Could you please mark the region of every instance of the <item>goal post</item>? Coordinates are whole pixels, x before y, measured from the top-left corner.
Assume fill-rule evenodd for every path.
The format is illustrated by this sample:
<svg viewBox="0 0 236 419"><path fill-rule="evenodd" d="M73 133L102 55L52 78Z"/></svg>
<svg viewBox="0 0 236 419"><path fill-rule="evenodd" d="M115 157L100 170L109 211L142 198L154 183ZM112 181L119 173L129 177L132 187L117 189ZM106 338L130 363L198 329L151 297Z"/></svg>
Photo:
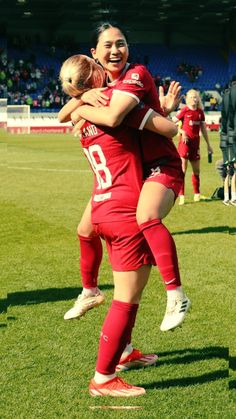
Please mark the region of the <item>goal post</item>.
<svg viewBox="0 0 236 419"><path fill-rule="evenodd" d="M30 105L7 105L7 130L12 133L27 134L31 133L30 132Z"/></svg>
<svg viewBox="0 0 236 419"><path fill-rule="evenodd" d="M5 98L0 98L0 128L7 129L7 99Z"/></svg>

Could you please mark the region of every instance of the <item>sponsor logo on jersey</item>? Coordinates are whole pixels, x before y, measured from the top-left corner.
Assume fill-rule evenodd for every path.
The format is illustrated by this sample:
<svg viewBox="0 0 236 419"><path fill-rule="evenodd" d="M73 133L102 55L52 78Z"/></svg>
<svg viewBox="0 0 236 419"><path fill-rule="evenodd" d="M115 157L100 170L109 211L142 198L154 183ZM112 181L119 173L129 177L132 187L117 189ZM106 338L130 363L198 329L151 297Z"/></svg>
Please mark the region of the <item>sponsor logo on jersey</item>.
<svg viewBox="0 0 236 419"><path fill-rule="evenodd" d="M196 125L200 125L200 121L196 121L190 120L189 123L190 126Z"/></svg>
<svg viewBox="0 0 236 419"><path fill-rule="evenodd" d="M139 80L139 74L137 73L132 73L131 75L131 79L135 80Z"/></svg>
<svg viewBox="0 0 236 419"><path fill-rule="evenodd" d="M124 82L121 83L128 84L133 84L137 85L141 87L143 87L143 83L139 80L133 80L131 79L127 80L128 79L122 81Z"/></svg>

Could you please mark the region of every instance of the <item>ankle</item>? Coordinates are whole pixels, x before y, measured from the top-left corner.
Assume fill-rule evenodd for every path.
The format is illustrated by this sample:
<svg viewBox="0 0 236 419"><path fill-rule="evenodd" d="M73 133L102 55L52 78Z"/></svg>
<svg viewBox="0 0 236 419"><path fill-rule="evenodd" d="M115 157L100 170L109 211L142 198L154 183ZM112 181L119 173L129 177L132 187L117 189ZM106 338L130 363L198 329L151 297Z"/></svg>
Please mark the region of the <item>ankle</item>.
<svg viewBox="0 0 236 419"><path fill-rule="evenodd" d="M87 297L92 296L98 293L98 288L96 287L93 287L89 288L83 288L82 294Z"/></svg>
<svg viewBox="0 0 236 419"><path fill-rule="evenodd" d="M115 373L111 374L102 374L96 371L95 370L94 381L98 384L103 384L111 380L116 377L116 374Z"/></svg>
<svg viewBox="0 0 236 419"><path fill-rule="evenodd" d="M167 293L167 302L172 301L179 298L183 298L185 295L184 291L183 290L182 286L179 286L172 290L168 290Z"/></svg>

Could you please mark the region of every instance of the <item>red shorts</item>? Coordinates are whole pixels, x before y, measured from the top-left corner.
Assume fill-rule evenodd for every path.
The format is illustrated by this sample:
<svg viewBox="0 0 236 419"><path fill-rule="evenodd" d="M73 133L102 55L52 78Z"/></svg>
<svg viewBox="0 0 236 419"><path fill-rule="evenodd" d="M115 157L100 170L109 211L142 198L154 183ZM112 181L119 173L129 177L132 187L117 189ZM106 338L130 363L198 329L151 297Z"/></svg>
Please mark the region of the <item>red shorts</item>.
<svg viewBox="0 0 236 419"><path fill-rule="evenodd" d="M192 140L191 139L187 142L189 143L185 143L181 140L179 141L178 146L178 150L180 157L181 157L190 161L195 161L200 159L200 138Z"/></svg>
<svg viewBox="0 0 236 419"><path fill-rule="evenodd" d="M152 173L145 179L145 182L155 182L163 184L163 185L167 187L165 188L172 189L175 194L176 197L178 197L180 190L181 187L183 182L184 176L181 166L174 168L175 167L163 166L160 165L152 169Z"/></svg>
<svg viewBox="0 0 236 419"><path fill-rule="evenodd" d="M135 270L144 265L148 265L155 264L152 254L142 233L140 232L136 221L128 222L121 221L119 222L93 224L96 232L99 235L105 240L109 256L109 259L113 270L120 272Z"/></svg>

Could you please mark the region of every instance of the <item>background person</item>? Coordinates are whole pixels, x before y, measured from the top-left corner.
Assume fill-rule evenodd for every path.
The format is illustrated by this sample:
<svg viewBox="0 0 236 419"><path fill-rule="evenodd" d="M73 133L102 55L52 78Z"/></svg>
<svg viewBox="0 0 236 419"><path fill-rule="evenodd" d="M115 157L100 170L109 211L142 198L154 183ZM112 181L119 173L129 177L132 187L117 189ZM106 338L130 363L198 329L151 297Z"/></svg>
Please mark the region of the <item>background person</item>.
<svg viewBox="0 0 236 419"><path fill-rule="evenodd" d="M179 128L180 138L178 145L178 151L182 161L182 168L185 176L189 161L192 167L192 183L194 195L194 201L197 202L201 200L200 193L200 130L207 145L207 150L210 155L214 152L210 144L205 122L205 117L199 93L196 90L192 89L186 93L186 104L176 115L173 119L176 122L181 121L183 125ZM179 205L183 205L185 201L185 183L184 180L179 195Z"/></svg>
<svg viewBox="0 0 236 419"><path fill-rule="evenodd" d="M234 172L232 176L229 174L231 182L231 197L230 204L236 206L236 75L234 76L233 76L231 80L230 91L229 96L230 94L229 105L230 103L229 110L229 141L231 149L231 154L229 164L232 168L228 169Z"/></svg>

